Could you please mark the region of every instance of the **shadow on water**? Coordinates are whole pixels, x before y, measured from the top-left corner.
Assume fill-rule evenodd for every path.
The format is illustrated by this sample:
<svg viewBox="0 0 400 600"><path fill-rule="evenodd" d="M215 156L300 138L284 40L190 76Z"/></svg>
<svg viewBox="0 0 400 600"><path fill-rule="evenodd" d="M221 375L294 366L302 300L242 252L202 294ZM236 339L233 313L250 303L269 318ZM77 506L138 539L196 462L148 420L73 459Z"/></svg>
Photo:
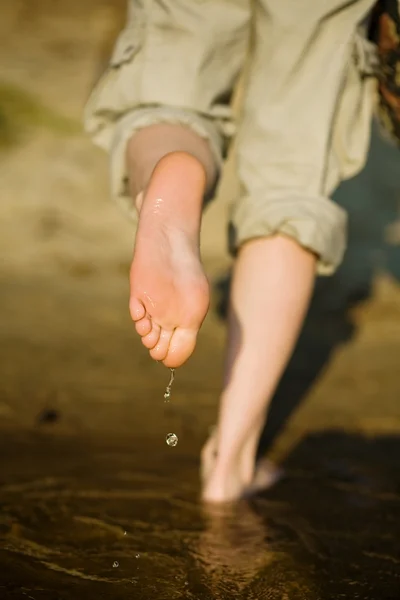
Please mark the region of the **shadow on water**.
<svg viewBox="0 0 400 600"><path fill-rule="evenodd" d="M273 399L267 421L261 439L259 453L264 454L291 415L298 407L316 380L327 366L335 350L342 344L352 339L356 332L350 309L365 302L371 297L374 278L378 271L385 270L396 280L400 282L400 184L399 180L400 152L382 139L375 125L366 169L356 177L344 183L335 193L334 200L345 209L348 215L348 248L342 265L334 276L317 280L311 307L291 361ZM226 319L230 280L229 276L217 282L220 300L217 310L221 318Z"/></svg>
<svg viewBox="0 0 400 600"><path fill-rule="evenodd" d="M385 437L369 440L360 436L333 431L307 436L286 460L286 478L266 494L249 503L218 509L202 508L197 501L197 490L183 460L171 461L169 451L148 454L132 442L71 439L35 434L2 437L0 445L1 456L5 459L0 490L1 513L0 530L0 595L2 599L32 598L36 600L92 598L133 598L138 600L189 599L203 600L239 598L257 600L312 600L334 598L399 599L400 584L400 437Z"/></svg>

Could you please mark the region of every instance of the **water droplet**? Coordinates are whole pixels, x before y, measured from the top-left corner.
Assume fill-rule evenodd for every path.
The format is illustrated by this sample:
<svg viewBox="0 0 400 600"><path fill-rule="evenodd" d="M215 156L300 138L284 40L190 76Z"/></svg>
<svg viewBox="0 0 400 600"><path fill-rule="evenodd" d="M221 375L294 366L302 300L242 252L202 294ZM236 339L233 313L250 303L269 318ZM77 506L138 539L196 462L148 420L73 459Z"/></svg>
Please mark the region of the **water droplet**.
<svg viewBox="0 0 400 600"><path fill-rule="evenodd" d="M117 568L119 567L119 563L118 561L114 561L113 566L113 568Z"/></svg>
<svg viewBox="0 0 400 600"><path fill-rule="evenodd" d="M178 438L176 434L172 433L168 433L166 437L166 441L167 445L174 447L176 446L178 442Z"/></svg>
<svg viewBox="0 0 400 600"><path fill-rule="evenodd" d="M164 395L164 398L165 402L169 402L170 397L171 395L171 391L172 385L174 381L175 376L174 374L175 370L171 368L170 371L170 379L167 386L166 387Z"/></svg>
<svg viewBox="0 0 400 600"><path fill-rule="evenodd" d="M137 559L140 558L140 554L138 552L135 556Z"/></svg>

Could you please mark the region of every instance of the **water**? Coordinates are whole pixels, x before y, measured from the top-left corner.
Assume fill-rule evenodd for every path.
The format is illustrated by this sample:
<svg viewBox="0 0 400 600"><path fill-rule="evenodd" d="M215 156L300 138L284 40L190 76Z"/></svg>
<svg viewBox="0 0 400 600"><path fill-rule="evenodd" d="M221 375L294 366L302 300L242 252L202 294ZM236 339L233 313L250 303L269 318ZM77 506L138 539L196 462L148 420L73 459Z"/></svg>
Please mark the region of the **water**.
<svg viewBox="0 0 400 600"><path fill-rule="evenodd" d="M166 436L166 442L168 446L175 447L178 443L178 438L176 434L172 433L168 433Z"/></svg>
<svg viewBox="0 0 400 600"><path fill-rule="evenodd" d="M57 596L65 600L83 600L88 597L100 597L119 600L133 597L137 600L170 598L280 600L329 600L333 598L397 599L400 565L399 472L400 440L394 436L372 441L357 435L330 433L309 436L295 448L286 462L287 477L264 497L225 508L202 507L198 502L197 472L194 468L198 452L189 437L185 445L185 459L172 460L151 434L148 441L117 437L112 441L96 436L89 441L84 435L68 438L4 433L0 440L0 454L8 459L2 463L0 542L0 597L5 600L21 599L21 589L37 600L50 600Z"/></svg>
<svg viewBox="0 0 400 600"><path fill-rule="evenodd" d="M164 401L166 402L170 402L172 384L173 384L175 377L175 369L170 368L170 378L169 382L166 387L166 389L164 395Z"/></svg>
<svg viewBox="0 0 400 600"><path fill-rule="evenodd" d="M174 376L175 369L170 368L170 379L165 391L164 396L165 401L168 402L170 398L172 385L174 381L175 375ZM176 434L174 433L168 433L166 436L166 441L167 445L173 447L177 446L178 442L178 438Z"/></svg>
<svg viewBox="0 0 400 600"><path fill-rule="evenodd" d="M385 301L367 308L371 326L343 351L337 352L328 377L318 379L318 388L293 416L279 441L286 476L272 489L253 501L219 509L199 503L199 454L211 423L215 422L221 371L214 323L205 324L198 353L183 367L174 402L166 406L158 399L162 383L159 365L149 359L124 319L114 321L126 292L124 285L120 296L104 296L104 282L89 281L82 294L83 282L67 281L63 287L35 279L20 282L13 276L8 284L2 282L0 300L3 317L0 350L0 600L84 600L91 597L106 600L267 600L398 599L400 563L400 408L398 400L398 295L386 293ZM320 369L330 335L339 339L336 317L331 315L312 329L302 349L273 410L273 426L305 389L308 369ZM179 444L172 451L165 442L165 432L179 432ZM39 418L44 409L56 410L59 418L48 423ZM98 303L93 311L93 296Z"/></svg>

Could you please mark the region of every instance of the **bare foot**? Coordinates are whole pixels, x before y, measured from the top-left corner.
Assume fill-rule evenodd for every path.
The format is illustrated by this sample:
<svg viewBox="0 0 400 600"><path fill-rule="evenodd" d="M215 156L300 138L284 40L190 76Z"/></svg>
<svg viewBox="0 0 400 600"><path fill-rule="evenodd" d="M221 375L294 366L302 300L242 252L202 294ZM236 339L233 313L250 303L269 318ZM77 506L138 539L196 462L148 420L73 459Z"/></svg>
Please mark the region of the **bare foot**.
<svg viewBox="0 0 400 600"><path fill-rule="evenodd" d="M139 222L130 277L131 285L130 312L143 343L149 350L151 357L171 368L179 367L188 359L194 350L198 332L205 317L209 306L209 285L201 264L199 250L199 237L203 197L206 183L204 169L200 162L189 154L176 152L164 156L155 167L147 190L138 198Z"/></svg>
<svg viewBox="0 0 400 600"><path fill-rule="evenodd" d="M201 477L203 485L202 497L206 502L217 503L237 501L259 493L273 486L283 475L283 471L266 458L258 460L255 464L251 457L246 457L247 449L244 449L242 458L229 465L219 465L217 449L218 445L217 434L215 430L210 436L203 448L201 456Z"/></svg>

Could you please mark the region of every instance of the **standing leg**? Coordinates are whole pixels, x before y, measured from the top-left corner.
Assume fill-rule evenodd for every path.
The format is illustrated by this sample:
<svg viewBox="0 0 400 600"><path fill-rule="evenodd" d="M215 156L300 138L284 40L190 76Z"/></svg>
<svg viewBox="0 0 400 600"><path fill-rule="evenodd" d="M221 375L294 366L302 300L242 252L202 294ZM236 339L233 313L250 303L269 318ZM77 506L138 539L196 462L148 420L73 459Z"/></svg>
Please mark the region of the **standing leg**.
<svg viewBox="0 0 400 600"><path fill-rule="evenodd" d="M357 133L357 154L350 156L359 169L363 164L371 114L372 96L354 71L351 60L355 30L373 3L365 1L349 3L342 0L333 0L319 4L311 0L297 4L280 0L259 0L256 20L255 52L238 143L238 162L243 194L234 209L232 220L235 247L238 251L231 294L226 375L215 441L213 462L206 451L202 458L209 461L204 482L203 499L218 502L237 499L258 487L260 473L255 474L255 459L259 437L270 401L295 345L312 292L316 268L323 272L331 272L341 260L345 243L345 214L328 199L344 170L352 168L338 149L344 149L331 135L338 137L336 122L357 109L359 114L346 134ZM344 97L346 77L353 77L350 96Z"/></svg>

